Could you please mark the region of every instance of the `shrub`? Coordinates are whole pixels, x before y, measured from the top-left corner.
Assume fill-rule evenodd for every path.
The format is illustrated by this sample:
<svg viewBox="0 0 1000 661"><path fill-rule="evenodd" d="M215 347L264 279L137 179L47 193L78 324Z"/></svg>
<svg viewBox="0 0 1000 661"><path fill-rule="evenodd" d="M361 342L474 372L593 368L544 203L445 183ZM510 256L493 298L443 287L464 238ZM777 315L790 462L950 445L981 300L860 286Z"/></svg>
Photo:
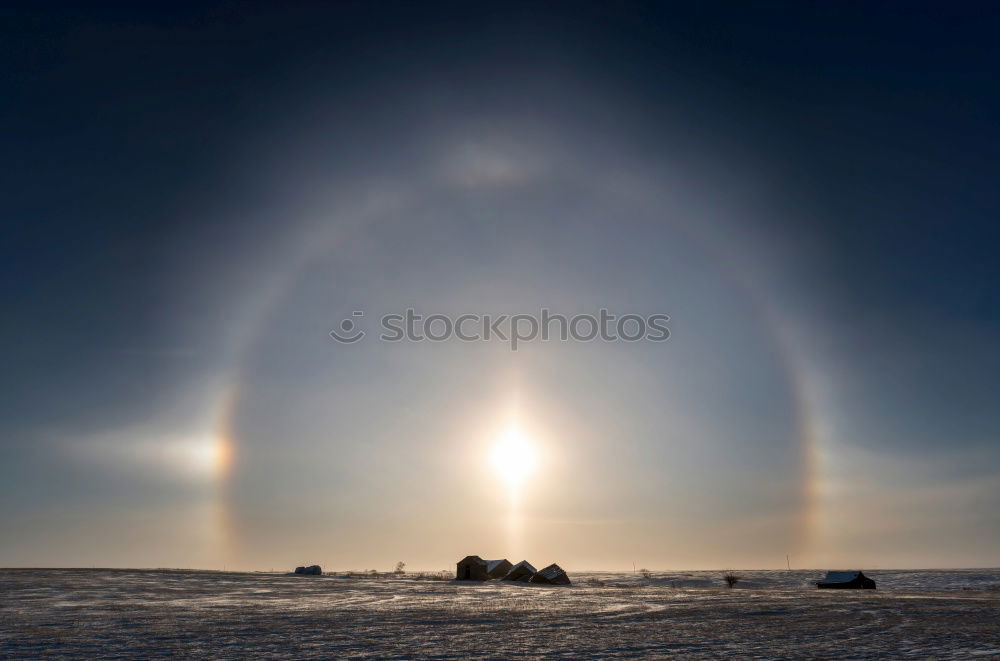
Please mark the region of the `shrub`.
<svg viewBox="0 0 1000 661"><path fill-rule="evenodd" d="M723 577L723 578L729 589L733 588L742 578L731 571L728 571Z"/></svg>

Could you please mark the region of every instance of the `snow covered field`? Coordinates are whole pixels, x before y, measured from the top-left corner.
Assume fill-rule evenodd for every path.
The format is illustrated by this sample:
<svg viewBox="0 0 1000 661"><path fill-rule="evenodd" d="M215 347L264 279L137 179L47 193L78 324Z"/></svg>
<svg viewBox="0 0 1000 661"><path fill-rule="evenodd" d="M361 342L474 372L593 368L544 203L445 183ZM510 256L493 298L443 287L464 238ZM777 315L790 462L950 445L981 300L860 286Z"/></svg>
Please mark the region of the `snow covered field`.
<svg viewBox="0 0 1000 661"><path fill-rule="evenodd" d="M744 580L733 591L722 587L721 572L657 572L649 579L627 574L569 572L574 586L556 587L495 583L475 584L395 578L381 579L183 571L82 570L0 570L0 656L19 658L36 656L141 657L170 654L241 658L258 655L339 658L517 658L543 656L572 659L657 656L832 657L906 656L916 658L960 658L1000 655L1000 570L865 572L878 582L878 591L819 591L812 584L823 571L739 571Z"/></svg>

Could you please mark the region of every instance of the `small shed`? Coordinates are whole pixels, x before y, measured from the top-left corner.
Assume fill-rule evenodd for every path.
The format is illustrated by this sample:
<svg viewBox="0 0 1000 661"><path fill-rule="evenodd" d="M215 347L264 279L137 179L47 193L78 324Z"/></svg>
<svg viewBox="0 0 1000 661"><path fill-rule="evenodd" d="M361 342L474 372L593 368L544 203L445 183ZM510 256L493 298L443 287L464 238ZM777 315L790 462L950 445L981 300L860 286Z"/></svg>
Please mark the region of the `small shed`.
<svg viewBox="0 0 1000 661"><path fill-rule="evenodd" d="M476 555L467 556L457 563L456 580L471 580L484 581L490 578L488 574L488 562Z"/></svg>
<svg viewBox="0 0 1000 661"><path fill-rule="evenodd" d="M817 588L832 589L876 589L876 583L871 579L867 577L860 571L828 571L826 577L821 581L817 583Z"/></svg>
<svg viewBox="0 0 1000 661"><path fill-rule="evenodd" d="M314 565L310 566L300 566L295 568L294 573L302 575L322 575L322 568L318 565Z"/></svg>
<svg viewBox="0 0 1000 661"><path fill-rule="evenodd" d="M556 564L552 564L533 574L530 580L531 583L559 585L569 585L571 582L565 571Z"/></svg>
<svg viewBox="0 0 1000 661"><path fill-rule="evenodd" d="M503 578L502 580L524 582L529 582L532 576L536 573L536 569L524 559L511 568Z"/></svg>
<svg viewBox="0 0 1000 661"><path fill-rule="evenodd" d="M504 577L512 569L513 565L506 559L500 559L498 560L487 560L487 574L490 579L499 579Z"/></svg>

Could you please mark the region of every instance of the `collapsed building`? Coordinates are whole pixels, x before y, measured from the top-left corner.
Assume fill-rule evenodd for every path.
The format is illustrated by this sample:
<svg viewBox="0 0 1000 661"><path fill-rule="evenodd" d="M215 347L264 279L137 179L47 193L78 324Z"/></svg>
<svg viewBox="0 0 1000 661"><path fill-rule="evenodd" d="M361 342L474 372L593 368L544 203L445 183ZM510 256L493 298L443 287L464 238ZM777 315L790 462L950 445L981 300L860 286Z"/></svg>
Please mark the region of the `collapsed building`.
<svg viewBox="0 0 1000 661"><path fill-rule="evenodd" d="M537 572L531 577L530 582L532 583L556 585L568 585L571 583L569 578L565 571L554 563Z"/></svg>
<svg viewBox="0 0 1000 661"><path fill-rule="evenodd" d="M510 581L529 582L531 578L537 571L532 565L525 560L522 560L511 568L511 569L503 578L503 580Z"/></svg>
<svg viewBox="0 0 1000 661"><path fill-rule="evenodd" d="M540 570L536 570L528 561L523 560L514 565L505 559L495 560L485 560L477 555L470 555L457 562L456 575L456 580L467 581L475 581L498 580L553 585L570 585L571 582L566 572L556 564L552 564Z"/></svg>

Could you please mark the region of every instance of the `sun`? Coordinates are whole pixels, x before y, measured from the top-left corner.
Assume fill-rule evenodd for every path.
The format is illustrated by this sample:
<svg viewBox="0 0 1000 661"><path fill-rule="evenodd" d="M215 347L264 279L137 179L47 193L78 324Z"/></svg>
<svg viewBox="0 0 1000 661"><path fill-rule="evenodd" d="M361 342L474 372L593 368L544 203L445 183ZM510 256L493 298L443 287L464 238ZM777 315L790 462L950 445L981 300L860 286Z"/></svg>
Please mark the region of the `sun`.
<svg viewBox="0 0 1000 661"><path fill-rule="evenodd" d="M512 489L519 486L534 472L537 462L537 450L531 441L519 428L512 426L505 431L497 440L493 447L491 454L491 461L494 469L500 478L504 480Z"/></svg>

